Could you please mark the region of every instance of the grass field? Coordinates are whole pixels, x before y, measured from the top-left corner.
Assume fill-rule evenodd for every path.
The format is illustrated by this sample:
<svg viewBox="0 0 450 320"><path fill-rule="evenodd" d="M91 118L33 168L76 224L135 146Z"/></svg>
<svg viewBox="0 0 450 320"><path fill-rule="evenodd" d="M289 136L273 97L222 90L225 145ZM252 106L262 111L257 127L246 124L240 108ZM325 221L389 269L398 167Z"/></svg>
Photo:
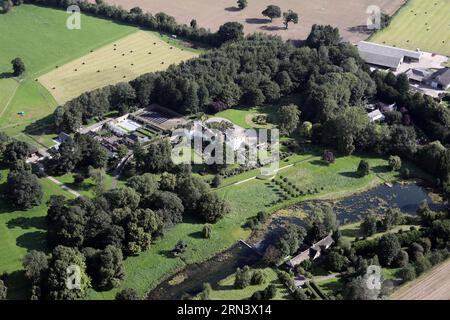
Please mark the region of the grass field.
<svg viewBox="0 0 450 320"><path fill-rule="evenodd" d="M92 198L94 195L94 191L95 183L92 178L88 178L83 181L80 185L74 183L74 173L70 173L62 176L55 177L55 179L77 192L83 196ZM112 188L112 184L113 178L109 174L105 174L104 186L107 190ZM122 181L117 182L122 185L125 183Z"/></svg>
<svg viewBox="0 0 450 320"><path fill-rule="evenodd" d="M61 65L90 52L90 51L135 32L137 28L116 24L109 21L82 15L82 30L67 30L66 25L67 13L63 11L29 5L15 7L7 14L0 17L0 41L1 45L0 58L0 130L18 138L34 144L47 146L52 145L51 136L38 134L24 133L26 126L51 114L58 104L44 87L34 81L35 78L55 68L56 65ZM10 77L12 70L10 61L16 57L22 57L28 72L20 79ZM25 112L24 116L18 115L21 111Z"/></svg>
<svg viewBox="0 0 450 320"><path fill-rule="evenodd" d="M49 147L53 145L54 135L46 133L45 129L51 120L48 116L52 114L58 103L62 101L55 91L66 89L68 94L75 95L81 91L118 82L118 73L128 76L119 80L129 80L144 72L148 72L151 64L156 68L165 68L182 58L195 56L199 51L188 48L181 51L181 46L164 35L140 31L134 27L114 23L110 21L82 15L80 30L67 30L66 25L67 14L65 11L28 5L13 8L7 15L2 15L0 21L0 130L12 136L40 147ZM95 74L95 78L89 77L89 70L80 68L80 77L72 76L57 78L58 84L54 86L59 90L50 90L51 93L35 79L53 71L64 70L64 65L73 66L79 57L84 57L91 63L96 63L95 72L104 67L103 73ZM155 60L149 59L150 63L142 62L144 53L127 54L123 61L117 61L111 56L101 59L99 55L109 48L108 44L116 41L123 51L128 46L136 46L136 48L146 48L151 45ZM10 61L16 57L22 57L28 70L20 79L11 77L12 68ZM112 74L106 67L117 65L117 75ZM157 65L164 54L165 65ZM24 111L24 116L18 113ZM43 78L48 80L49 76Z"/></svg>
<svg viewBox="0 0 450 320"><path fill-rule="evenodd" d="M409 0L407 4L395 15L389 27L377 33L370 38L371 41L415 50L417 47L424 51L443 54L449 56L450 54L450 1L446 0Z"/></svg>
<svg viewBox="0 0 450 320"><path fill-rule="evenodd" d="M139 31L103 47L55 69L39 78L39 82L44 85L55 98L57 102L61 104L78 96L84 92L120 82L129 81L142 74L164 70L171 65L198 56L194 52L173 46L162 40L151 32Z"/></svg>
<svg viewBox="0 0 450 320"><path fill-rule="evenodd" d="M170 230L162 240L158 241L148 250L137 257L128 257L125 262L126 276L120 288L105 292L96 292L92 290L89 297L93 299L113 299L116 292L123 288L134 288L142 295L154 287L163 279L180 270L188 264L202 262L212 257L216 254L228 248L240 239L246 239L250 234L250 230L243 227L248 218L255 216L257 212L264 210L272 211L282 206L313 198L333 198L361 191L382 182L374 172L363 178L357 178L352 174L356 169L361 158L357 156L338 158L336 163L330 166L325 166L318 164L319 157L313 157L279 173L294 179L301 188L310 188L316 186L326 186L319 194L295 198L273 206L272 203L279 198L276 191L268 185L269 181L253 180L244 183L223 188L217 191L219 195L230 202L231 212L221 220L213 226L213 234L211 239L203 239L199 236L204 224L187 219ZM180 239L188 243L188 251L180 257L173 258L165 254L171 250ZM373 168L385 166L387 161L381 159L366 157ZM386 174L387 178L393 178L393 174ZM304 155L305 159L311 156Z"/></svg>
<svg viewBox="0 0 450 320"><path fill-rule="evenodd" d="M266 282L260 285L252 285L247 287L243 289L234 289L235 274L231 275L228 277L218 282L217 284L213 285L213 289L210 295L210 300L241 300L250 298L254 292L258 291L263 290L269 285L273 284L277 287L277 292L273 300L285 300L290 298L287 288L279 281L276 273L273 269L269 268L262 269L266 276Z"/></svg>
<svg viewBox="0 0 450 320"><path fill-rule="evenodd" d="M255 107L251 109L229 109L219 112L215 116L219 117L224 118L245 129L259 127L258 125L254 124L252 120L256 115L261 114Z"/></svg>
<svg viewBox="0 0 450 320"><path fill-rule="evenodd" d="M22 259L29 249L46 250L45 236L46 230L45 216L47 212L47 208L46 203L51 195L64 195L69 198L73 196L64 191L47 179L40 179L44 193L44 197L41 205L26 211L16 211L0 196L0 274L5 272L10 273L13 279L9 282L13 284L9 291L11 298L24 298L24 290L25 282L21 271L22 267ZM6 169L0 171L2 178L0 182L0 189L2 196L4 193L4 182L6 181L7 173Z"/></svg>

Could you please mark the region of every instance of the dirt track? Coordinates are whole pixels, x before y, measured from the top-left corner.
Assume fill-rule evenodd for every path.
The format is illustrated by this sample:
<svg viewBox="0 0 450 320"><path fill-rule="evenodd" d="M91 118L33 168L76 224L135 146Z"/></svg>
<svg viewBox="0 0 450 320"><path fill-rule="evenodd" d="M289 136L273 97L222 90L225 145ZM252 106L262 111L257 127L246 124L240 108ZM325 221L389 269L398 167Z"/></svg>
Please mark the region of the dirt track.
<svg viewBox="0 0 450 320"><path fill-rule="evenodd" d="M399 300L450 300L450 260L449 260L431 271L424 276L408 284L400 289L392 295L392 299Z"/></svg>
<svg viewBox="0 0 450 320"><path fill-rule="evenodd" d="M228 21L238 21L244 25L246 33L263 32L281 35L285 39L305 39L313 24L329 24L339 27L342 36L347 40L354 42L367 38L368 34L360 31L361 26L365 26L368 16L366 9L371 5L378 5L385 13L392 14L403 4L404 0L248 0L248 7L243 10L237 10L236 0L104 0L108 3L120 5L128 9L137 6L151 13L164 12L175 17L179 22L188 24L194 17L198 22L200 26L216 31L219 26ZM270 4L279 5L283 12L291 9L298 13L300 18L299 24L290 26L286 31L281 19L277 19L272 23L260 13Z"/></svg>

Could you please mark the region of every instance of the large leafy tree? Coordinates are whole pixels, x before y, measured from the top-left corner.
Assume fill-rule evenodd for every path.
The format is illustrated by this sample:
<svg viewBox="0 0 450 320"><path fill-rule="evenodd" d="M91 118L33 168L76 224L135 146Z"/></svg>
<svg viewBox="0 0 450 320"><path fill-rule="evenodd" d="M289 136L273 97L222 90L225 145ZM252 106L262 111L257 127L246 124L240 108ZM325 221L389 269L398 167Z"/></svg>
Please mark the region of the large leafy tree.
<svg viewBox="0 0 450 320"><path fill-rule="evenodd" d="M181 175L178 180L176 191L183 203L183 205L187 211L194 212L196 211L198 203L200 199L204 194L208 193L210 188L209 185L199 178L187 175Z"/></svg>
<svg viewBox="0 0 450 320"><path fill-rule="evenodd" d="M32 250L26 254L23 260L23 264L25 271L25 276L34 284L39 284L43 277L45 272L48 268L48 256L44 253L36 250Z"/></svg>
<svg viewBox="0 0 450 320"><path fill-rule="evenodd" d="M59 246L53 250L49 263L48 276L46 283L48 300L74 300L84 298L91 283L90 277L87 275L86 270L85 257L77 249ZM80 274L68 272L72 269L70 268L79 270ZM70 290L66 284L71 281L74 286ZM79 288L75 288L77 284L79 284Z"/></svg>
<svg viewBox="0 0 450 320"><path fill-rule="evenodd" d="M338 45L341 39L338 29L333 27L329 25L318 25L314 24L308 37L306 41L308 46L314 48L318 48L322 46L331 46Z"/></svg>
<svg viewBox="0 0 450 320"><path fill-rule="evenodd" d="M270 18L271 22L272 22L274 18L277 18L281 17L281 10L279 6L273 5L269 5L263 12L262 10L262 15Z"/></svg>
<svg viewBox="0 0 450 320"><path fill-rule="evenodd" d="M297 106L293 104L289 104L291 105L282 106L279 111L279 127L281 132L285 134L289 135L295 131L299 123L300 119L300 115L301 113L298 107L299 106Z"/></svg>
<svg viewBox="0 0 450 320"><path fill-rule="evenodd" d="M11 166L14 165L17 161L21 160L25 160L28 155L29 155L31 150L30 146L26 143L21 141L13 140L9 140L8 138L9 143L4 143L5 147L4 148L3 157L3 161L7 166Z"/></svg>
<svg viewBox="0 0 450 320"><path fill-rule="evenodd" d="M152 174L147 173L142 175L138 176L131 177L131 178L127 180L127 185L135 190L140 194L143 199L147 199L151 197L156 191L158 188L158 183L155 178Z"/></svg>
<svg viewBox="0 0 450 320"><path fill-rule="evenodd" d="M363 130L365 130L369 124L369 120L366 113L361 108L355 107L349 107L344 109L332 118L325 122L322 132L322 143L335 147L340 152L346 155L353 153L355 149L355 140Z"/></svg>
<svg viewBox="0 0 450 320"><path fill-rule="evenodd" d="M115 287L119 286L124 277L123 258L122 251L117 247L109 245L103 250L99 250L91 253L87 259L87 264L89 273L92 277L92 281L96 288L103 290L109 290Z"/></svg>
<svg viewBox="0 0 450 320"><path fill-rule="evenodd" d="M382 265L386 266L390 266L395 259L398 255L401 250L401 246L399 240L395 234L386 234L381 237L378 244L378 256Z"/></svg>
<svg viewBox="0 0 450 320"><path fill-rule="evenodd" d="M168 141L164 140L159 142L150 144L146 150L138 146L135 150L135 157L137 169L141 172L160 173L167 171L171 171L174 165L171 159L172 153L172 147Z"/></svg>
<svg viewBox="0 0 450 320"><path fill-rule="evenodd" d="M13 69L13 73L16 77L21 75L25 72L26 68L24 63L22 59L18 57L19 58L16 58L11 61ZM4 1L5 4L8 1Z"/></svg>
<svg viewBox="0 0 450 320"><path fill-rule="evenodd" d="M283 21L284 19L285 28L288 29L289 23L292 23L297 24L299 20L298 14L295 12L291 10L287 10L289 11L283 13Z"/></svg>
<svg viewBox="0 0 450 320"><path fill-rule="evenodd" d="M211 192L203 195L200 199L198 205L198 212L200 216L202 216L205 221L211 223L215 223L226 215L230 210L228 203L224 200L220 198L215 192Z"/></svg>
<svg viewBox="0 0 450 320"><path fill-rule="evenodd" d="M349 300L374 300L378 299L380 294L380 290L374 289L370 289L368 285L367 286L368 281L367 277L358 276L347 283L343 291L343 295L344 299Z"/></svg>
<svg viewBox="0 0 450 320"><path fill-rule="evenodd" d="M7 183L7 187L6 194L11 203L16 207L24 210L40 204L42 200L43 194L42 188L38 178L35 175L28 171L11 171L8 176Z"/></svg>
<svg viewBox="0 0 450 320"><path fill-rule="evenodd" d="M220 27L217 33L217 37L219 42L235 41L243 38L244 33L243 30L243 25L237 22L228 22L226 23Z"/></svg>
<svg viewBox="0 0 450 320"><path fill-rule="evenodd" d="M49 207L47 215L48 227L48 235L49 243L55 246L60 244L71 247L79 247L83 245L85 238L85 231L87 224L87 219L85 211L78 206L66 206L64 203L64 197L60 196L53 196L49 202Z"/></svg>
<svg viewBox="0 0 450 320"><path fill-rule="evenodd" d="M181 199L174 193L166 191L156 191L152 197L152 209L154 209L161 218L165 227L169 227L181 222L183 218L184 207Z"/></svg>
<svg viewBox="0 0 450 320"><path fill-rule="evenodd" d="M133 188L127 187L123 187L109 190L102 195L106 199L110 209L127 208L133 210L137 208L139 204L140 200L140 195Z"/></svg>

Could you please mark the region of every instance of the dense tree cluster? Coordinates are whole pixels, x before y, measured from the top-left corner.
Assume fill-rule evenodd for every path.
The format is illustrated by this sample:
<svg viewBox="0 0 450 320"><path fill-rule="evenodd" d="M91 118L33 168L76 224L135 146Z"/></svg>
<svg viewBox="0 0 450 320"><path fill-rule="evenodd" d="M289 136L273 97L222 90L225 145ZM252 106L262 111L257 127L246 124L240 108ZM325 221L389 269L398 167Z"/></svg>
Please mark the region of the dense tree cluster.
<svg viewBox="0 0 450 320"><path fill-rule="evenodd" d="M35 300L39 299L60 300L75 300L85 297L87 290L91 285L91 280L86 271L86 264L84 255L78 249L61 246L57 246L49 255L36 251L30 251L25 257L23 263L26 276L32 285L31 299ZM77 274L72 278L69 276Z"/></svg>
<svg viewBox="0 0 450 320"><path fill-rule="evenodd" d="M275 265L287 256L295 254L303 243L304 239L306 235L306 231L304 228L293 225L287 225L278 236L274 244L269 246L266 250L264 257L264 261L268 264Z"/></svg>
<svg viewBox="0 0 450 320"><path fill-rule="evenodd" d="M296 48L279 37L257 34L242 38L241 26L234 23L227 23L219 31L224 37L234 41L224 44L218 49L208 51L198 58L170 67L167 71L143 75L132 81L129 86L122 84L101 89L85 94L69 102L55 111L55 122L57 129L71 131L91 117L102 114L109 108L120 110L130 110L135 107L144 107L151 103L157 103L184 114L205 111L217 112L229 107L240 105L257 105L274 102L291 93L299 92L305 95L305 105L300 107L306 118L315 122L329 119L342 108L347 106L362 105L365 98L374 95L375 85L358 55L357 50L350 45L326 39L330 38L326 32L315 35L313 42L331 44L317 48L304 47ZM126 100L114 93L119 90L119 86L128 93Z"/></svg>
<svg viewBox="0 0 450 320"><path fill-rule="evenodd" d="M148 248L155 239L164 235L167 229L183 220L184 215L188 214L201 221L215 223L229 211L227 203L210 190L210 186L198 178L192 176L190 171L182 166L170 166L171 173L164 171L161 177L161 182L153 175L149 173L134 176L128 179L126 186L101 192L92 199L82 197L72 200L67 200L62 196L52 196L48 204L47 222L48 226L48 242L52 248L62 246L76 250L82 254L86 273L90 279L90 284L99 290L108 290L119 285L124 276L124 272L122 264L123 256L137 255ZM209 238L211 234L211 226L207 224L205 232ZM181 241L183 249L187 246Z"/></svg>

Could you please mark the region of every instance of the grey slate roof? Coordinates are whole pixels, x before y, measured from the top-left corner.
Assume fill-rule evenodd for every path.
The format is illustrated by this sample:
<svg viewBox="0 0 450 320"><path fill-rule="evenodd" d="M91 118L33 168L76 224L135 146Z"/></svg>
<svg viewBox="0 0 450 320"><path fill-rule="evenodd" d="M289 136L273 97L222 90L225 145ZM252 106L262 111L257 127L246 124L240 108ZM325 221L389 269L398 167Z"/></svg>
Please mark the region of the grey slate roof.
<svg viewBox="0 0 450 320"><path fill-rule="evenodd" d="M405 73L408 78L408 79L416 81L421 82L426 78L430 76L430 74L429 72L425 70L417 69L411 68L413 69L410 69L406 72Z"/></svg>
<svg viewBox="0 0 450 320"><path fill-rule="evenodd" d="M293 268L294 267L298 265L304 261L309 259L313 257L317 252L321 252L323 248L328 248L334 241L332 237L332 233L331 232L328 236L315 243L310 247L291 259L287 262L287 265Z"/></svg>
<svg viewBox="0 0 450 320"><path fill-rule="evenodd" d="M450 68L445 68L441 69L432 74L428 79L428 81L434 81L438 83L442 86L446 88L447 87L450 85Z"/></svg>
<svg viewBox="0 0 450 320"><path fill-rule="evenodd" d="M413 59L420 59L423 53L419 51L413 51L379 44L365 41L358 42L358 50L361 57L366 63L393 68L397 68L406 56L407 57Z"/></svg>
<svg viewBox="0 0 450 320"><path fill-rule="evenodd" d="M398 68L403 59L403 58L387 56L369 52L364 51L360 51L359 53L362 59L366 62L370 64L392 68Z"/></svg>

